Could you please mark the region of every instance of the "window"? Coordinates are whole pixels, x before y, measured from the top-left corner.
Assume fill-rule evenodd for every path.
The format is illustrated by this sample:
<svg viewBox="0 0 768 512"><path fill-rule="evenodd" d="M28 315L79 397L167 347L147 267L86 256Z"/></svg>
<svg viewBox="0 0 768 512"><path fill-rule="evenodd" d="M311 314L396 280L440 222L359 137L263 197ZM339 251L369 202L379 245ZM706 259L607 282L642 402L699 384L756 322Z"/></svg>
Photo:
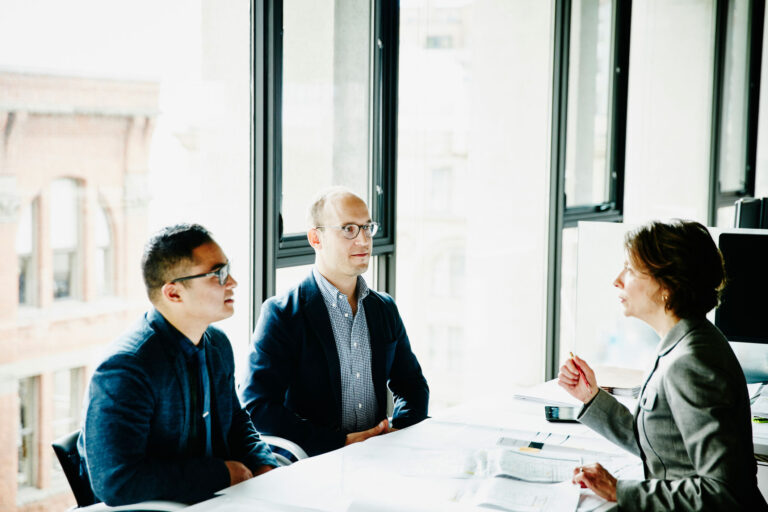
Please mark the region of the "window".
<svg viewBox="0 0 768 512"><path fill-rule="evenodd" d="M96 252L93 264L94 281L95 281L97 295L103 296L113 294L114 259L111 224L108 213L105 207L100 205L96 213L94 239Z"/></svg>
<svg viewBox="0 0 768 512"><path fill-rule="evenodd" d="M19 268L18 273L18 303L21 305L31 305L35 303L36 276L35 243L36 234L35 229L37 223L35 219L37 210L36 205L36 201L22 208L19 220L19 225L16 236L16 250Z"/></svg>
<svg viewBox="0 0 768 512"><path fill-rule="evenodd" d="M553 13L549 2L512 1L496 2L444 0L401 2L398 107L396 300L415 353L430 384L430 411L436 411L479 395L485 388L532 384L540 380L543 373L544 324L530 319L544 317L546 298L542 285L546 279L546 228L548 189L548 115L551 110L551 26ZM451 46L437 43L450 33Z"/></svg>
<svg viewBox="0 0 768 512"><path fill-rule="evenodd" d="M582 220L617 222L623 219L624 175L624 154L626 127L627 81L629 66L629 38L632 3L613 0L563 0L556 3L555 46L555 100L553 114L552 182L553 191L550 197L550 256L549 260L547 378L556 376L562 351L573 343L573 328L575 307L577 223Z"/></svg>
<svg viewBox="0 0 768 512"><path fill-rule="evenodd" d="M286 281L298 273L282 269L307 265L314 261L314 253L306 238L308 208L319 191L331 185L345 185L367 201L373 219L381 224L372 248L375 256L390 254L394 251L394 167L389 149L395 145L394 106L395 81L385 79L384 69L397 59L397 41L393 24L398 7L396 3L377 0L336 0L320 3L310 0L287 0L270 3L255 18L259 25L253 30L264 37L256 38L254 50L261 65L254 70L256 102L255 185L257 190L254 223L259 227L255 248L257 273L255 277L254 316L258 315L260 302L293 284ZM379 271L385 276L391 269L386 258L379 261ZM379 281L386 289L390 280Z"/></svg>
<svg viewBox="0 0 768 512"><path fill-rule="evenodd" d="M611 174L607 157L609 126L608 110L609 106L612 66L610 61L612 41L612 0L573 0L572 7L569 71L568 126L565 175L566 195L566 207L609 203Z"/></svg>
<svg viewBox="0 0 768 512"><path fill-rule="evenodd" d="M0 449L0 460L19 460L18 479L0 494L0 509L15 498L29 510L60 510L64 485L59 485L50 443L55 434L76 428L80 412L83 370L59 370L63 360L69 368L90 367L109 342L131 326L148 305L140 270L141 253L149 235L161 227L180 222L198 222L209 229L232 263L232 271L239 284L235 291L235 316L216 324L229 335L237 361L243 361L248 347L251 314L250 257L254 239L249 228L252 164L252 13L250 0L167 0L160 3L148 0L109 5L93 0L73 0L67 3L8 0L0 20L0 134L3 186L13 182L14 190L2 189L4 207L17 201L22 208L8 217L9 229L0 231L0 240L15 264L1 269L4 283L20 283L0 290L2 304L20 303L23 307L0 309L0 344L9 347L2 368L9 375L27 375L31 367L40 378L20 382L18 411L0 418L0 438L14 438Z"/></svg>
<svg viewBox="0 0 768 512"><path fill-rule="evenodd" d="M732 226L734 218L734 201L743 196L755 196L755 175L757 112L751 106L757 103L759 94L764 14L764 1L736 0L722 4L728 9L718 8L718 24L725 24L724 34L717 32L715 36L718 45L724 45L715 56L716 71L720 67L721 76L716 73L713 124L720 123L715 132L717 139L713 145L713 161L716 171L714 214L710 221L718 227Z"/></svg>
<svg viewBox="0 0 768 512"><path fill-rule="evenodd" d="M50 184L50 223L51 249L53 253L53 299L75 298L79 296L80 290L80 261L79 248L81 244L80 226L81 222L80 190L77 181L70 179L57 179Z"/></svg>
<svg viewBox="0 0 768 512"><path fill-rule="evenodd" d="M57 371L53 373L52 399L53 405L52 428L52 439L57 439L79 428L80 424L84 380L82 368L71 368ZM57 458L53 457L53 468L52 475L53 479L63 482L65 477Z"/></svg>
<svg viewBox="0 0 768 512"><path fill-rule="evenodd" d="M38 409L39 405L37 379L32 377L20 379L18 392L19 396L18 462L18 487L33 487L37 485L38 416Z"/></svg>
<svg viewBox="0 0 768 512"><path fill-rule="evenodd" d="M373 44L372 3L365 0L335 0L328 2L286 0L283 4L282 149L282 185L281 210L284 234L305 233L307 208L318 191L330 185L345 185L370 202L370 176L372 152L370 141L372 98L372 62Z"/></svg>

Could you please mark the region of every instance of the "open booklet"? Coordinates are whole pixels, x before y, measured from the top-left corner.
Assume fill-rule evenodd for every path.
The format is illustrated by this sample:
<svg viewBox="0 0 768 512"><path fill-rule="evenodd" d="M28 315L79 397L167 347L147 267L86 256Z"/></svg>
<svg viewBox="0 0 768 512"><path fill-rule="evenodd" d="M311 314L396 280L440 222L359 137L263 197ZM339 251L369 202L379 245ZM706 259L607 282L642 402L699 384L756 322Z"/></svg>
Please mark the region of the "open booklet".
<svg viewBox="0 0 768 512"><path fill-rule="evenodd" d="M582 460L578 457L556 457L544 455L539 452L533 453L525 452L515 449L497 448L487 452L486 463L486 476L501 477L536 483L554 483L572 480L574 468L582 464Z"/></svg>

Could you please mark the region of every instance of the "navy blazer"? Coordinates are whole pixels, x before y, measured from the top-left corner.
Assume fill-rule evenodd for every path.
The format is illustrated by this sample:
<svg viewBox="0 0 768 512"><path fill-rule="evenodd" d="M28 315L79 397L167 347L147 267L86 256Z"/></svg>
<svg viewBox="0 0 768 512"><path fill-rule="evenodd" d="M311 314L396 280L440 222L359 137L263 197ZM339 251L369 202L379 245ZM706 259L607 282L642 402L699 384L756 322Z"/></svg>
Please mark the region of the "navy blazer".
<svg viewBox="0 0 768 512"><path fill-rule="evenodd" d="M247 373L240 389L240 396L256 427L265 434L281 436L298 444L311 456L344 446L347 432L341 430L341 382L339 358L328 312L314 277L311 272L305 280L282 296L270 298L263 305L253 339ZM404 326L393 299L387 295L372 290L362 301L369 331L372 359L372 377L376 401L376 422L387 417L387 385L394 395L393 428L404 428L427 418L429 389L418 362L412 351Z"/></svg>
<svg viewBox="0 0 768 512"><path fill-rule="evenodd" d="M83 428L78 447L87 467L95 496L110 506L157 499L191 503L204 500L231 483L225 460L238 460L252 470L262 465L278 466L267 445L261 441L247 414L241 407L235 391L233 353L227 336L216 327L209 327L204 334L211 387L211 405L214 439L212 457L189 455L188 448L191 422L190 392L186 360L179 344L185 337L152 308L134 327L111 344L104 360L97 368L91 380Z"/></svg>

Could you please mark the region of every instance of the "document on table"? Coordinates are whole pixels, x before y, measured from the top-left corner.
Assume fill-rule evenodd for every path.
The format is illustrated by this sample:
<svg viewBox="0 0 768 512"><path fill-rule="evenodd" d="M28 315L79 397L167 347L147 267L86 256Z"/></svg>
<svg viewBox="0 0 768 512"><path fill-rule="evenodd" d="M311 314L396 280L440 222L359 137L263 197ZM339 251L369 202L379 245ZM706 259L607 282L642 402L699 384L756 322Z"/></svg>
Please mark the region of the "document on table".
<svg viewBox="0 0 768 512"><path fill-rule="evenodd" d="M503 478L492 478L483 482L470 499L477 506L494 508L510 512L552 512L575 511L578 506L580 495L579 489L568 481L557 484L546 484L525 482Z"/></svg>
<svg viewBox="0 0 768 512"><path fill-rule="evenodd" d="M570 481L573 475L573 469L581 464L581 458L576 457L572 458L554 457L544 455L540 453L528 453L512 449L499 448L489 451L487 455L487 470L489 476L510 478L524 481L542 483L553 483L565 481Z"/></svg>

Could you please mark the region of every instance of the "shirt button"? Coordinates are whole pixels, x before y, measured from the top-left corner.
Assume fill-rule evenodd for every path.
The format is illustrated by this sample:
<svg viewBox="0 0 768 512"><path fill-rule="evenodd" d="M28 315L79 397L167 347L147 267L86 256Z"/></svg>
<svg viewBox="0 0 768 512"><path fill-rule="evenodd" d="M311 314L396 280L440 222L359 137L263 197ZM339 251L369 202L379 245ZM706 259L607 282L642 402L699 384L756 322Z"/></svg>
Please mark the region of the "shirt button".
<svg viewBox="0 0 768 512"><path fill-rule="evenodd" d="M356 343L358 342L354 342L353 344L354 345L352 346L356 348L358 344Z"/></svg>
<svg viewBox="0 0 768 512"><path fill-rule="evenodd" d="M361 409L362 408L362 404L360 403L358 403L358 408Z"/></svg>
<svg viewBox="0 0 768 512"><path fill-rule="evenodd" d="M347 317L350 315L347 313L345 313L344 316Z"/></svg>
<svg viewBox="0 0 768 512"><path fill-rule="evenodd" d="M356 378L360 379L358 378L360 378L360 374L358 371L356 374Z"/></svg>

